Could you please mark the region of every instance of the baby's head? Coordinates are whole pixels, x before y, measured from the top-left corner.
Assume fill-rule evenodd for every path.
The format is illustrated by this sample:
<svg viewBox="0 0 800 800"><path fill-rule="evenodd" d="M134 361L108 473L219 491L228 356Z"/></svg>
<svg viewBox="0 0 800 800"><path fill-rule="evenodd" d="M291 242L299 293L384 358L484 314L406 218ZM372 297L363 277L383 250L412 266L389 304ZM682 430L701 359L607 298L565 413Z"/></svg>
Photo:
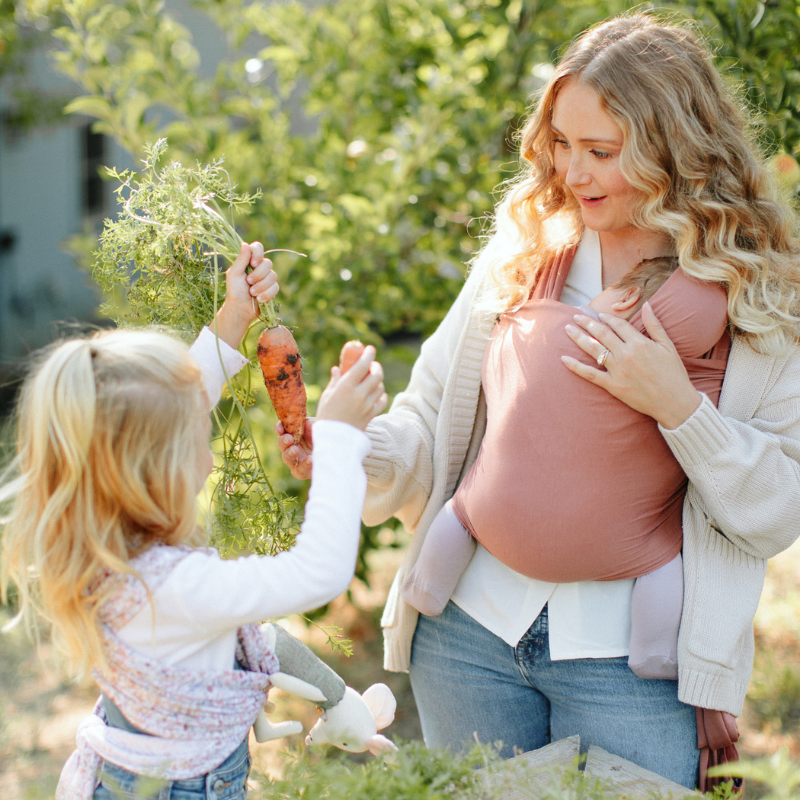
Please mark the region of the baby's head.
<svg viewBox="0 0 800 800"><path fill-rule="evenodd" d="M672 255L649 259L644 259L620 280L600 293L589 305L594 311L616 315L628 320L652 297L678 267L678 259Z"/></svg>

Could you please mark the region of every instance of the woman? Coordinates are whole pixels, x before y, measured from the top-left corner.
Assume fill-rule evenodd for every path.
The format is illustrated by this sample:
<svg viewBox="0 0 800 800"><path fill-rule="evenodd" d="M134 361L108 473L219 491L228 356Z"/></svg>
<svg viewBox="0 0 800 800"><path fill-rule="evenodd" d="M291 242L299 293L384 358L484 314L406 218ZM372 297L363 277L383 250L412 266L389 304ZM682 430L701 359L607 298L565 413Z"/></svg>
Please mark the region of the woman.
<svg viewBox="0 0 800 800"><path fill-rule="evenodd" d="M369 483L364 519L371 525L396 515L414 535L384 611L387 670L409 670L427 745L461 747L476 738L527 751L577 732L584 748L593 743L688 787L695 786L698 762L695 707L740 715L753 658L752 622L763 584L765 560L791 544L800 526L800 409L795 400L800 384L798 246L790 232L790 212L770 198L765 170L748 136L744 115L727 93L705 49L687 29L662 25L644 14L614 19L582 35L565 54L522 133L523 174L498 207L495 233L473 265L469 279L437 332L424 344L407 390L368 429L373 449L365 464ZM541 272L570 247L572 263L560 301L583 306L643 259L676 254L687 275L725 286L732 337L719 410L696 390L651 309L642 314L650 339L622 320L595 321L578 314L566 334L599 365L595 367L566 357L564 366L655 420L689 480L683 510L684 608L678 649L679 681L640 679L627 667L632 579L549 584L516 573L479 546L441 617L419 616L399 598L399 585L414 563L429 525L478 456L488 414L481 388L481 366L497 316L513 315L530 294ZM298 477L307 473L310 438L301 448L281 438L284 459ZM522 463L527 454L509 452Z"/></svg>

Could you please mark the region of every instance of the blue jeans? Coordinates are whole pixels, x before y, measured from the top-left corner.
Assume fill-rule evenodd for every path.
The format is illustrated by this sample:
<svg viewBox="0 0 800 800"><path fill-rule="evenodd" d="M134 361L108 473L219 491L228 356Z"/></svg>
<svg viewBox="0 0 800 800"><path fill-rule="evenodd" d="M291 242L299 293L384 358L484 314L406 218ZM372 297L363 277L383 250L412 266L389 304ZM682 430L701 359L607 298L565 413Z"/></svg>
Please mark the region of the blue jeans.
<svg viewBox="0 0 800 800"><path fill-rule="evenodd" d="M247 780L251 763L247 739L221 764L209 773L195 778L176 781L161 781L151 778L144 778L108 762L103 762L100 785L93 795L94 800L245 800L247 791Z"/></svg>
<svg viewBox="0 0 800 800"><path fill-rule="evenodd" d="M503 742L501 756L511 758L515 750L526 752L579 733L583 752L591 743L691 789L696 785L699 758L694 708L677 700L677 681L640 679L627 667L627 657L550 661L547 606L514 648L487 630L451 601L439 617L420 616L413 642L410 677L427 747L448 747L455 751L466 749L477 739L485 743Z"/></svg>

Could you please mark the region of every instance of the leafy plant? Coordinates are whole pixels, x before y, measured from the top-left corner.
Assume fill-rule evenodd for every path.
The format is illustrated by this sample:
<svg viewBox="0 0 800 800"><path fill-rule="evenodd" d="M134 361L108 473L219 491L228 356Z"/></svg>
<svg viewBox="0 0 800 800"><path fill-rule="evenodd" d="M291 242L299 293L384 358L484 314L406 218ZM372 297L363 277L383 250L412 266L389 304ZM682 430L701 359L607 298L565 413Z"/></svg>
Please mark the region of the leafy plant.
<svg viewBox="0 0 800 800"><path fill-rule="evenodd" d="M745 761L713 768L709 770L709 775L720 775L743 778L756 781L768 787L768 793L761 795L761 800L795 800L800 794L800 766L791 760L785 747L772 756L752 761Z"/></svg>
<svg viewBox="0 0 800 800"><path fill-rule="evenodd" d="M501 800L512 797L518 800L614 800L631 795L623 794L607 780L586 776L577 765L539 768L517 762L512 765L499 759L496 748L478 743L465 753L454 754L444 749L427 750L422 742L398 742L398 752L384 759L370 759L363 762L343 754L312 757L307 754L288 753L283 765L283 775L274 780L264 775L251 774L249 796L256 800L304 800L309 797L327 800L487 800ZM715 800L730 800L719 793Z"/></svg>
<svg viewBox="0 0 800 800"><path fill-rule="evenodd" d="M106 220L92 268L93 277L110 298L102 309L119 324L164 326L193 340L204 325L215 320L217 311L225 296L220 271L220 258L233 262L244 242L227 216L252 204L259 194L236 194L221 160L191 169L174 160L159 170L158 164L166 153L167 143L163 138L146 147L143 172L109 170L110 175L121 182L116 192L123 211L118 218ZM295 499L275 490L263 464L247 410L255 403L254 373L261 374L252 358L249 367L235 376L225 375L230 403L215 410L220 457L213 474L211 500L212 542L224 556L246 552L273 555L292 546L300 524ZM331 648L352 655L352 646L337 627L321 627ZM252 326L278 324L273 302L260 305L260 319Z"/></svg>
<svg viewBox="0 0 800 800"><path fill-rule="evenodd" d="M121 182L116 192L124 212L117 219L106 221L93 267L93 277L111 298L103 308L118 324L161 325L181 333L191 341L205 324L211 323L224 297L224 284L221 280L219 259L234 260L243 241L225 214L251 205L257 195L235 193L220 160L191 170L175 160L159 170L158 164L167 150L166 139L146 146L143 173L108 171ZM266 475L246 410L253 402L252 372L254 364L240 377L226 376L231 402L226 410L216 409L221 460L215 471L212 495L214 542L223 552L249 551L272 555L291 546L297 529L296 509L292 500L276 492ZM275 324L275 313L271 302L262 308L262 321Z"/></svg>
<svg viewBox="0 0 800 800"><path fill-rule="evenodd" d="M358 763L343 755L312 758L307 754L294 754L285 761L283 777L272 781L265 776L251 776L251 782L258 785L250 792L255 800L299 800L303 798L324 798L331 800L438 800L477 798L482 796L482 783L476 769L496 760L496 756L490 747L477 746L465 755L454 755L444 750L427 750L422 742L400 743L398 752L386 759L371 759L363 763Z"/></svg>

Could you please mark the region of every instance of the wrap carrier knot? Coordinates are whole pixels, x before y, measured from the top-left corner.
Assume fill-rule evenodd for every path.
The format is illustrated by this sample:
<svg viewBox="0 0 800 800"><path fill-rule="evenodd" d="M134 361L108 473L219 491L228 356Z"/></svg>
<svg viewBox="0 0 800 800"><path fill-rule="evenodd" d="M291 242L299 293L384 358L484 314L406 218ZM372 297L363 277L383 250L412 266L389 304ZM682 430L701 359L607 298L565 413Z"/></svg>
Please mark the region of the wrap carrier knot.
<svg viewBox="0 0 800 800"><path fill-rule="evenodd" d="M155 545L130 563L139 576L108 572L99 577L96 588L111 592L98 613L108 667L103 673L95 669L92 675L105 695L118 707L127 720L150 736L107 726L101 698L90 716L80 724L76 737L77 748L64 767L56 794L57 800L91 800L99 779L99 770L104 759L139 775L170 780L182 780L203 775L218 766L242 743L265 702L270 683L269 676L280 669L277 658L267 646L257 624L253 623L238 628L236 659L245 670L205 671L166 666L126 645L116 633L148 603L148 590L154 593L191 549Z"/></svg>

